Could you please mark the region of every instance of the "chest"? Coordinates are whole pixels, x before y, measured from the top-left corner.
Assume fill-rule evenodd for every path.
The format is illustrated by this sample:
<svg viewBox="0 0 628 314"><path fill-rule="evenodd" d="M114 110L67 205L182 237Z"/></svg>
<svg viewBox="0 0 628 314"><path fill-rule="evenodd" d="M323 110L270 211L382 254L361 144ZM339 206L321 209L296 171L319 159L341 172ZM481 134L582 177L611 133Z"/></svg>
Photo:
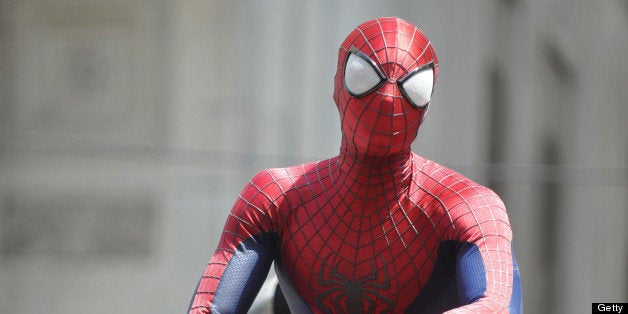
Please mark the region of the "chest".
<svg viewBox="0 0 628 314"><path fill-rule="evenodd" d="M385 312L402 309L416 297L428 279L436 258L438 245L447 231L438 214L436 210L422 208L410 199L359 201L344 197L318 197L292 210L285 223L282 238L281 256L285 271L297 292L306 302L325 312L333 312L337 309L343 309L350 313L369 312Z"/></svg>

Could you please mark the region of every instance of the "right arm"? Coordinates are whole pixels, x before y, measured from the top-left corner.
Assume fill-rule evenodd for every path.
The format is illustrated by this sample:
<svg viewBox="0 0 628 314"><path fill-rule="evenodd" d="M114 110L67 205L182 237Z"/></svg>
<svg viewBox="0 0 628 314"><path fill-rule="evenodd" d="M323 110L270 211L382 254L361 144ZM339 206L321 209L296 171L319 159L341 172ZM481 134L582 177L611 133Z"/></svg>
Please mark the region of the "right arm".
<svg viewBox="0 0 628 314"><path fill-rule="evenodd" d="M275 180L271 176L269 172L262 172L253 178L244 189L236 201L230 213L226 223L218 246L204 272L199 282L194 296L188 310L189 314L208 313L246 313L256 296L266 277L271 264L274 258L276 233L276 207L274 202L279 190Z"/></svg>

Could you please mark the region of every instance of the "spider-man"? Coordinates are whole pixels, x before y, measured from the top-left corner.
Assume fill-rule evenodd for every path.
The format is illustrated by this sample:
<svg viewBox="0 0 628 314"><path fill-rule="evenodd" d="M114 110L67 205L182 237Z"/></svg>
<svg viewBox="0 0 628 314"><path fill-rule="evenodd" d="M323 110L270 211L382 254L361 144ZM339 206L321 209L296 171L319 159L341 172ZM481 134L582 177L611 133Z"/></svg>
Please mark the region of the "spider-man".
<svg viewBox="0 0 628 314"><path fill-rule="evenodd" d="M379 313L502 312L521 312L519 271L511 247L512 234L504 204L494 192L441 165L414 154L410 148L428 108L438 70L438 61L432 44L417 27L399 18L379 18L362 23L346 38L339 51L334 97L341 119L342 141L339 155L331 159L290 167L265 170L256 175L243 190L230 212L219 244L200 281L189 309L190 313L241 313L249 308L274 261L281 289L292 313Z"/></svg>

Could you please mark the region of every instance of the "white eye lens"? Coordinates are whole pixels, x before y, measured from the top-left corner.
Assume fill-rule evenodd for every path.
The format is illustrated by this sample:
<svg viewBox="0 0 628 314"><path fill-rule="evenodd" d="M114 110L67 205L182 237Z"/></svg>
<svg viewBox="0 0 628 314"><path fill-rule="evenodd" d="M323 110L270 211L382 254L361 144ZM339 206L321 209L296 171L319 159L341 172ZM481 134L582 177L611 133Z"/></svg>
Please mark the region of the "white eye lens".
<svg viewBox="0 0 628 314"><path fill-rule="evenodd" d="M345 86L350 94L357 97L362 96L376 88L383 81L383 77L370 61L366 59L365 55L360 55L356 52L352 52L347 59L345 66L344 81L345 79Z"/></svg>
<svg viewBox="0 0 628 314"><path fill-rule="evenodd" d="M410 102L417 108L423 108L428 104L431 98L433 86L433 68L428 68L410 75L410 76L400 81L400 86L403 93Z"/></svg>

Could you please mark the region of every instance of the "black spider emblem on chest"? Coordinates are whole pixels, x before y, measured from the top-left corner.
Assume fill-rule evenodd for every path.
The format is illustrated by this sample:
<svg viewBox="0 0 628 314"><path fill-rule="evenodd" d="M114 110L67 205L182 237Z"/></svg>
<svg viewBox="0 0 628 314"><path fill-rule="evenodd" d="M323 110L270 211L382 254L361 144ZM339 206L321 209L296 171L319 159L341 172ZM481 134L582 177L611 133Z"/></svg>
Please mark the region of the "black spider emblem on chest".
<svg viewBox="0 0 628 314"><path fill-rule="evenodd" d="M331 254L325 257L318 273L318 284L322 287L327 287L327 290L316 296L315 300L318 306L326 312L339 311L343 313L374 313L379 303L386 303L386 308L378 313L389 313L394 307L394 303L380 292L390 288L390 279L384 258L380 256L382 264L381 270L378 270L374 262L370 263L371 272L359 278L352 278L343 274L338 272L338 262L331 266L327 278L325 278L324 271Z"/></svg>

